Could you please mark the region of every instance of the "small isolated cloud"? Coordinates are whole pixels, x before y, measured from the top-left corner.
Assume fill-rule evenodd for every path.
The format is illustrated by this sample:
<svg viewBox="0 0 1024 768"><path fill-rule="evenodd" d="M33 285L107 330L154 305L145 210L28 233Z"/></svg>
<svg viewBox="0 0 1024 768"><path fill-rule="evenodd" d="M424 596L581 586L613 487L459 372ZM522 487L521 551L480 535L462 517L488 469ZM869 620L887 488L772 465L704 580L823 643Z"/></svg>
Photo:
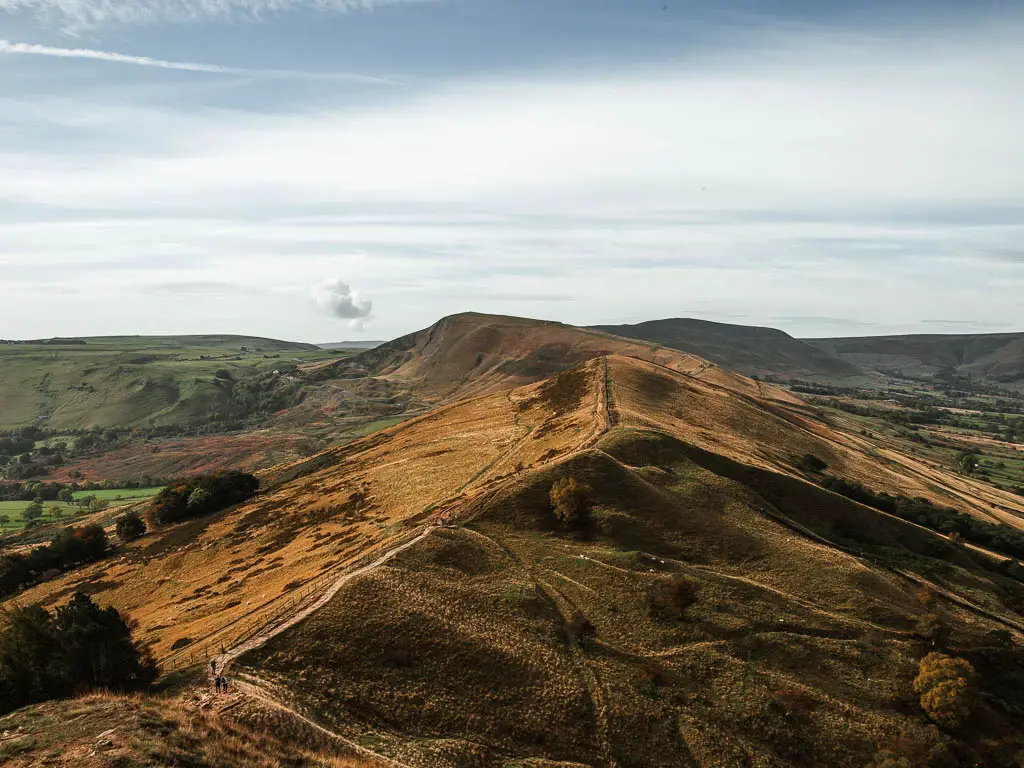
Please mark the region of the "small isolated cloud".
<svg viewBox="0 0 1024 768"><path fill-rule="evenodd" d="M364 320L369 319L372 309L372 302L364 299L345 282L339 279L329 279L316 286L313 291L313 300L320 310L335 317L347 320L353 328L361 328Z"/></svg>

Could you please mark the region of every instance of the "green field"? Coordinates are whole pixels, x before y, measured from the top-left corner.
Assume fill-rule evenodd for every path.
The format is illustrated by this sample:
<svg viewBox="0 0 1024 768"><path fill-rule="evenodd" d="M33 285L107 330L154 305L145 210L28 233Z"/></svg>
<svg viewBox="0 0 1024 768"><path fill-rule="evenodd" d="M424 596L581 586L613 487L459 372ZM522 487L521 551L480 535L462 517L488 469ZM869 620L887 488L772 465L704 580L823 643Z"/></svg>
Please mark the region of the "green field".
<svg viewBox="0 0 1024 768"><path fill-rule="evenodd" d="M84 339L85 344L0 344L0 430L36 426L50 430L181 425L245 418L262 408L273 409L273 395L286 385L273 371L305 362L334 359L353 352L323 350L311 345L239 336L173 336L169 337L100 337Z"/></svg>
<svg viewBox="0 0 1024 768"><path fill-rule="evenodd" d="M86 490L74 492L74 497L76 500L91 496L111 502L111 505L116 505L115 502L120 503L129 503L153 497L162 490L162 486L157 487L134 489L109 489L88 491Z"/></svg>
<svg viewBox="0 0 1024 768"><path fill-rule="evenodd" d="M109 501L111 508L135 503L151 498L160 491L160 486L155 488L87 491L79 491L74 494L75 500L91 496ZM24 526L23 512L30 505L29 501L0 501L0 516L8 516L10 521L2 525L3 532L19 530ZM43 504L44 514L41 520L47 523L56 521L50 514L51 507L56 506L60 508L62 516L57 522L70 521L77 516L88 514L88 509L58 501L48 501Z"/></svg>

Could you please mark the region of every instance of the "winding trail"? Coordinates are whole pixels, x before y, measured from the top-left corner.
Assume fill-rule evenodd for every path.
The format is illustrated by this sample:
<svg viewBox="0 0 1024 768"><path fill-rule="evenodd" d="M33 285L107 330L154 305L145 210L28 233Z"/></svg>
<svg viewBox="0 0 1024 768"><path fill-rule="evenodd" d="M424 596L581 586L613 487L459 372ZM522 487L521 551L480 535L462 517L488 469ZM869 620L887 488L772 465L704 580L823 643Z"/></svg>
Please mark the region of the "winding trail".
<svg viewBox="0 0 1024 768"><path fill-rule="evenodd" d="M237 690L266 707L284 712L313 729L343 744L357 754L385 764L402 768L410 768L410 766L373 751L342 735L330 730L302 714L286 704L271 694L272 686L257 676L246 674L243 679L234 680L233 685Z"/></svg>
<svg viewBox="0 0 1024 768"><path fill-rule="evenodd" d="M214 657L218 670L226 670L231 663L244 653L258 648L303 620L323 607L350 581L385 564L399 554L425 539L435 530L437 526L427 526L421 533L412 539L385 552L375 560L364 566L344 573L334 580L320 596L308 603L299 607L294 613L284 616L278 621L272 623L252 637Z"/></svg>
<svg viewBox="0 0 1024 768"><path fill-rule="evenodd" d="M427 538L438 526L427 526L415 537L388 550L368 564L342 574L336 579L317 597L297 607L296 611L271 622L257 634L215 656L218 674L223 674L235 660L245 653L260 647L324 607L347 584L354 579L380 567L401 553ZM233 690L244 695L248 700L285 712L317 731L343 744L357 754L397 768L410 768L410 766L368 749L346 737L328 729L281 701L270 684L256 676L248 673L243 673L231 680ZM242 701L236 698L218 711L223 712L238 705ZM208 695L200 699L211 703Z"/></svg>

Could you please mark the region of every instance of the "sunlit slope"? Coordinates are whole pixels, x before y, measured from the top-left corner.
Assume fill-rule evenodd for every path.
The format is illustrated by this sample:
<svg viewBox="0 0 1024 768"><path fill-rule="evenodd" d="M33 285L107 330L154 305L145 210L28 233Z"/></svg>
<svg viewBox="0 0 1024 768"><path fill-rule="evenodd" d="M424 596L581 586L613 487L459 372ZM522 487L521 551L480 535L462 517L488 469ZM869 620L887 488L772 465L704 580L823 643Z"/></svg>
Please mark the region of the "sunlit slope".
<svg viewBox="0 0 1024 768"><path fill-rule="evenodd" d="M920 496L982 517L1024 527L1024 502L1021 498L894 450L880 450L857 435L839 430L817 418L810 409L791 404L748 397L730 389L638 359L609 357L610 398L617 424L666 432L686 442L743 463L795 475L802 474L793 466L799 457L810 452L827 463L829 473L861 482L876 491L913 497Z"/></svg>
<svg viewBox="0 0 1024 768"><path fill-rule="evenodd" d="M444 318L429 328L396 340L347 360L335 362L318 370L321 376L357 377L371 375L403 383L427 398L446 400L468 398L540 380L589 360L611 354L644 359L750 395L795 400L790 394L725 370L698 357L658 345L631 340L596 331L550 322L520 318L467 313Z"/></svg>
<svg viewBox="0 0 1024 768"><path fill-rule="evenodd" d="M790 478L791 487L774 487L762 476L732 479L742 465L729 468L687 455L693 449L668 436L616 427L592 447L510 479L466 501L458 512L473 528L437 531L386 565L350 583L325 609L241 659L245 671L291 689L300 707L352 739L372 732L377 749L409 766L534 765L543 760L586 765L703 766L741 765L862 767L890 743L893 734L918 726L910 684L921 648L913 629L924 611L915 594L927 582L942 594L950 625L965 648L981 644L985 632L1021 622L1006 603L1023 589L973 565L935 535ZM586 536L565 534L553 521L546 495L554 479L569 474L588 485L594 505L594 526ZM647 597L660 579L681 574L698 583L701 598L684 621L660 621L649 612ZM984 728L969 736L970 748L990 757L1019 745L1014 717L983 704ZM1013 702L1020 697L979 654L972 657L997 696ZM572 632L585 618L597 634L578 643ZM794 691L802 704L798 713L789 709Z"/></svg>
<svg viewBox="0 0 1024 768"><path fill-rule="evenodd" d="M600 360L550 381L453 405L306 461L277 468L265 478L270 487L251 502L224 514L184 523L123 547L122 556L71 572L26 591L17 599L54 605L80 587L140 621L140 636L151 643L159 656L221 637L232 638L240 625L279 603L279 598L326 572L354 561L436 513L527 466L557 459L593 441L601 432L606 411L603 399L604 367Z"/></svg>

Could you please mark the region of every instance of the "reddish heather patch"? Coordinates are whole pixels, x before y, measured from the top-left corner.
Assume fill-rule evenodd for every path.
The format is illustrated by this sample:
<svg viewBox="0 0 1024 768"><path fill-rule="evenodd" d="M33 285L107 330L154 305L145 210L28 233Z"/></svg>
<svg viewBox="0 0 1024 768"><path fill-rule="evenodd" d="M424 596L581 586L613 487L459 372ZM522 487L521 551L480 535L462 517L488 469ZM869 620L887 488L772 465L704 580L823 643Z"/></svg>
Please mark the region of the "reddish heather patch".
<svg viewBox="0 0 1024 768"><path fill-rule="evenodd" d="M70 473L75 470L81 473L79 480L134 479L146 475L157 477L168 477L230 469L252 471L301 458L310 454L308 439L301 435L259 432L255 433L201 437L179 438L156 441L139 441L102 455L58 468L51 477L60 483L73 481Z"/></svg>

